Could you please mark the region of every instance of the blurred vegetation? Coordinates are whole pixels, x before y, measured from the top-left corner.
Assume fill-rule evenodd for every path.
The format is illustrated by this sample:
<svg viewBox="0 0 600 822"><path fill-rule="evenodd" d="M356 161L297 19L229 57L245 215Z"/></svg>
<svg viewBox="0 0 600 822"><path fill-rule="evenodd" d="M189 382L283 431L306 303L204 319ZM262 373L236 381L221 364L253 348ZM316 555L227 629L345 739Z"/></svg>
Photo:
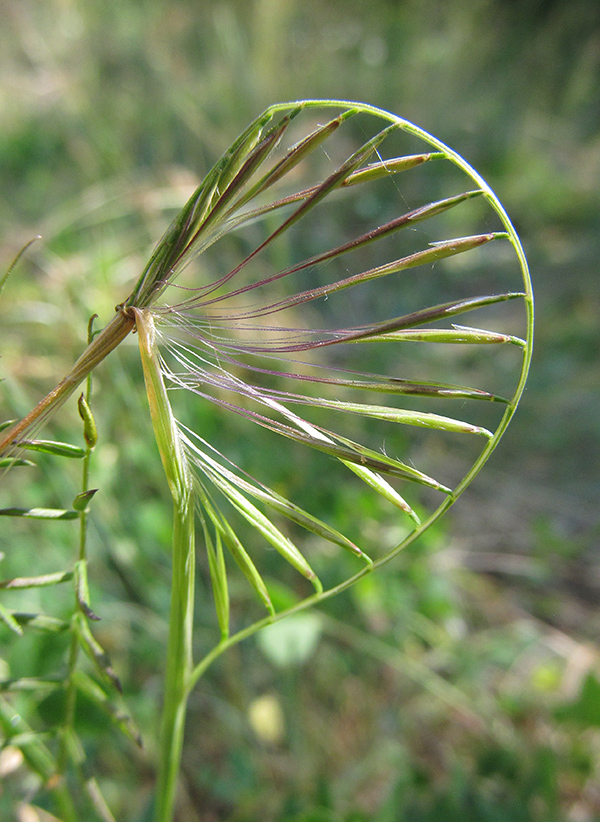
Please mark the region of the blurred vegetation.
<svg viewBox="0 0 600 822"><path fill-rule="evenodd" d="M600 225L600 8L595 0L403 2L248 0L226 2L87 0L0 0L0 253L4 271L22 244L41 233L0 300L2 419L20 416L60 377L82 347L91 312L108 321L173 211L241 129L271 101L323 96L366 100L414 121L460 151L495 188L518 227L530 259L538 298L537 353L523 406L491 464L449 516L389 569L329 604L316 621L293 624L295 654L277 658L280 639L251 641L232 650L211 670L192 698L184 756L185 790L179 820L250 822L429 822L435 820L586 822L600 821L600 690L597 546L600 423L597 412ZM143 753L117 737L105 718L82 704L78 720L89 758L118 820L144 820L152 785L153 746L166 626L170 505L154 448L133 340L97 371L93 399L101 436L92 471L98 493L90 536L92 604L103 619L96 630L124 685L126 699L148 745ZM52 523L51 535L28 521L11 521L0 533L2 579L24 573L53 571L72 555L76 540L72 523ZM0 504L62 505L78 491L78 475L43 457L35 481L15 471L0 489ZM43 675L60 667L61 640L31 633L15 642L1 626L3 676ZM333 500L312 489L317 504L336 507L340 522L357 511L375 538L393 539L394 521L369 494L353 487ZM1 757L0 817L9 819L33 789L24 769ZM3 594L7 606L69 614L69 593L56 588ZM34 725L61 710L52 699L18 695L16 706ZM198 601L198 642L209 646L215 631L210 596ZM71 440L80 427L69 405L52 424L52 436ZM207 438L223 425L211 408L199 408L195 420ZM284 482L299 481L282 454L268 454ZM240 612L253 607L242 588L236 605ZM233 420L224 433L244 449Z"/></svg>

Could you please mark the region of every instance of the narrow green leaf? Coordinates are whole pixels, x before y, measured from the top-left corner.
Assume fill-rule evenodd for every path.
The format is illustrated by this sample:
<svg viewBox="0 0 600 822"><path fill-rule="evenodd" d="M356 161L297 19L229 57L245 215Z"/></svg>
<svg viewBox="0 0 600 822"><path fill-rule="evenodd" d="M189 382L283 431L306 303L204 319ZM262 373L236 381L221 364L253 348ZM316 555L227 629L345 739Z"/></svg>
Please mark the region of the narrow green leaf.
<svg viewBox="0 0 600 822"><path fill-rule="evenodd" d="M68 443L40 440L22 440L17 443L17 447L58 456L81 459L85 456L85 449Z"/></svg>
<svg viewBox="0 0 600 822"><path fill-rule="evenodd" d="M32 508L28 509L13 508L8 508L4 509L0 509L0 516L8 516L38 519L59 520L70 520L78 518L78 512L73 510L57 509Z"/></svg>
<svg viewBox="0 0 600 822"><path fill-rule="evenodd" d="M35 614L19 612L11 612L13 616L20 626L29 627L42 631L53 633L59 633L69 628L69 623L57 618L43 614Z"/></svg>
<svg viewBox="0 0 600 822"><path fill-rule="evenodd" d="M9 679L0 681L0 691L5 692L49 692L64 687L64 678L23 677L18 679Z"/></svg>
<svg viewBox="0 0 600 822"><path fill-rule="evenodd" d="M0 581L0 589L23 589L30 588L45 587L61 583L72 579L74 574L70 571L66 571L31 577L21 577Z"/></svg>
<svg viewBox="0 0 600 822"><path fill-rule="evenodd" d="M36 464L29 460L11 457L7 457L5 458L0 458L0 468L20 467L31 467Z"/></svg>
<svg viewBox="0 0 600 822"><path fill-rule="evenodd" d="M81 772L86 760L86 754L80 739L72 726L67 726L62 729L62 735L65 746L65 751L68 752L69 757L74 766Z"/></svg>
<svg viewBox="0 0 600 822"><path fill-rule="evenodd" d="M0 433L5 430L9 428L17 422L18 421L13 419L11 420L7 420L1 423L0 424Z"/></svg>
<svg viewBox="0 0 600 822"><path fill-rule="evenodd" d="M23 630L21 626L14 616L13 613L6 608L0 602L0 620L13 632L20 636L23 634Z"/></svg>

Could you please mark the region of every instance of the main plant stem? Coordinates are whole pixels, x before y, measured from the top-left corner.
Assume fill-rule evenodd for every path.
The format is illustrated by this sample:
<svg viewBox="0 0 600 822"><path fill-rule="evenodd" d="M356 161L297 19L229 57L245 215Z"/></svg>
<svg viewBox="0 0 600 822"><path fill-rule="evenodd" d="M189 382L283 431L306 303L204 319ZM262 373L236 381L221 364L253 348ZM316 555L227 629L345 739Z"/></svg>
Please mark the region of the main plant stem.
<svg viewBox="0 0 600 822"><path fill-rule="evenodd" d="M132 309L135 317L148 400L156 439L174 505L172 553L172 576L165 688L160 731L160 749L154 822L172 822L182 753L185 718L193 665L192 652L195 570L194 487L187 459L162 376L160 358L155 339L155 329L152 316L148 310Z"/></svg>
<svg viewBox="0 0 600 822"><path fill-rule="evenodd" d="M192 667L192 640L194 605L195 555L194 512L193 495L182 505L174 504L171 598L164 699L160 732L160 753L156 797L155 822L172 822L182 751L185 719Z"/></svg>

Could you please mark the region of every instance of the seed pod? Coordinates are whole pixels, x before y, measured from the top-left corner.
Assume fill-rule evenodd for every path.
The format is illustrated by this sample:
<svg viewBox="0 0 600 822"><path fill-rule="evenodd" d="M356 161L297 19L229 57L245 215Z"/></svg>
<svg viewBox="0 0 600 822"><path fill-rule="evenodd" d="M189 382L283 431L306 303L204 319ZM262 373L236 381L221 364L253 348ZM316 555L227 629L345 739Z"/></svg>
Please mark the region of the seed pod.
<svg viewBox="0 0 600 822"><path fill-rule="evenodd" d="M84 423L84 439L87 445L90 450L94 448L98 439L95 421L88 403L83 393L82 393L78 400L78 408L79 414Z"/></svg>
<svg viewBox="0 0 600 822"><path fill-rule="evenodd" d="M88 504L93 497L97 492L98 489L91 489L87 491L79 493L74 499L72 505L73 509L79 512L83 512L87 510Z"/></svg>

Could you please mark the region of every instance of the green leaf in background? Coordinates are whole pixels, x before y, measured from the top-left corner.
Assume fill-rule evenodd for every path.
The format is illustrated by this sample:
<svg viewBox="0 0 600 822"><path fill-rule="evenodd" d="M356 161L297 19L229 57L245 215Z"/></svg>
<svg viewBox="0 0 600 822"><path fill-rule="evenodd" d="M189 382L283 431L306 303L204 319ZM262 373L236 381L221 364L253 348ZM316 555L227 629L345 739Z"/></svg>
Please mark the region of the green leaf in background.
<svg viewBox="0 0 600 822"><path fill-rule="evenodd" d="M322 630L322 622L318 614L312 613L298 613L264 629L257 635L257 642L260 648L270 661L280 667L285 667L303 664L309 660L318 645Z"/></svg>
<svg viewBox="0 0 600 822"><path fill-rule="evenodd" d="M600 681L594 673L590 672L584 677L578 696L572 701L556 709L555 715L558 720L573 722L584 728L600 727Z"/></svg>

